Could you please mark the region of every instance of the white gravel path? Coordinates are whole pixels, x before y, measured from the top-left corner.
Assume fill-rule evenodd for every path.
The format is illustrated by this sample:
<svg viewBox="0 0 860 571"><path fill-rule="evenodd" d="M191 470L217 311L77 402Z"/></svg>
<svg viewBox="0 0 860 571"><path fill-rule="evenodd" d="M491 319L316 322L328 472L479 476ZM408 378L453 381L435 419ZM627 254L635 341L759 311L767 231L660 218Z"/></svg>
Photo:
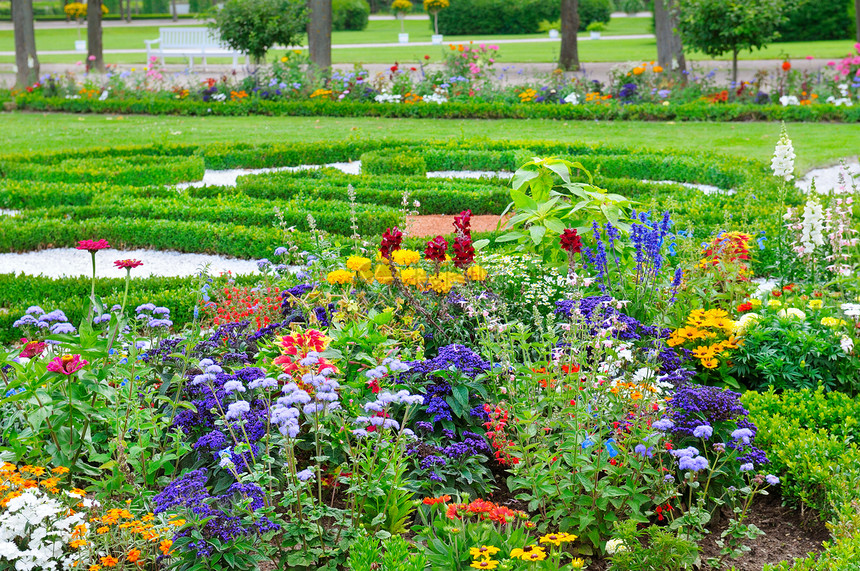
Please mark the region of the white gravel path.
<svg viewBox="0 0 860 571"><path fill-rule="evenodd" d="M107 249L96 253L96 277L125 277L126 270L114 267L113 261L125 259L139 259L144 265L132 270L132 277L147 277L152 275L168 277L189 276L196 275L205 265L209 263L209 275L217 275L229 271L236 275L258 273L257 264L252 261L213 255L183 253L174 251L134 250ZM39 275L47 277L80 276L90 276L92 271L90 252L67 248L57 248L19 254L15 253L0 253L0 273Z"/></svg>
<svg viewBox="0 0 860 571"><path fill-rule="evenodd" d="M840 173L843 172L843 167L840 163L829 167L813 169L808 172L801 178L797 182L797 186L804 192L808 192L810 188L812 179L815 180L816 193L827 194L832 190L838 192L840 185ZM852 180L860 187L860 179L857 178L860 173L860 165L857 157L844 158L845 167L843 176L847 179L847 186L849 191L851 190Z"/></svg>

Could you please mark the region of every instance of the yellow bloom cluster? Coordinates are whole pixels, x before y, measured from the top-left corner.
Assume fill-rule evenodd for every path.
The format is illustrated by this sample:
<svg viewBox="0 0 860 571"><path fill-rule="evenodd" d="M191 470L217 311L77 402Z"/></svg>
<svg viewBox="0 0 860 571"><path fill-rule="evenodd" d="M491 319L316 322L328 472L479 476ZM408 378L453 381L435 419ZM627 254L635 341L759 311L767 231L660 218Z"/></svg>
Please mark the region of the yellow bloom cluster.
<svg viewBox="0 0 860 571"><path fill-rule="evenodd" d="M332 285L339 284L347 284L351 283L355 277L355 273L351 271L339 269L328 273L326 277L326 281Z"/></svg>
<svg viewBox="0 0 860 571"><path fill-rule="evenodd" d="M732 349L736 349L743 341L733 335L737 328L737 323L728 317L728 313L720 309L703 310L699 309L691 311L686 321L686 325L674 331L666 343L673 347L700 340L707 340L709 344L697 344L693 351L693 356L698 359L705 368L713 369L719 366L718 356Z"/></svg>
<svg viewBox="0 0 860 571"><path fill-rule="evenodd" d="M391 259L397 266L409 266L418 263L421 259L421 254L417 251L413 250L400 249L392 252Z"/></svg>
<svg viewBox="0 0 860 571"><path fill-rule="evenodd" d="M837 327L844 326L848 323L844 320L832 317L825 317L821 319L821 324L825 326L830 327L836 328Z"/></svg>

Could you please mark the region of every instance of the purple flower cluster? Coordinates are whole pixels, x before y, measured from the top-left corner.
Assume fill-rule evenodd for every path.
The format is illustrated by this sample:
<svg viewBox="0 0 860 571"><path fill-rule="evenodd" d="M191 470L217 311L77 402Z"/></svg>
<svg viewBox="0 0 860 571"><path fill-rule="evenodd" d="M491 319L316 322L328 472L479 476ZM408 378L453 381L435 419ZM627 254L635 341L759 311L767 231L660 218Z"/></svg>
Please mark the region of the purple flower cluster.
<svg viewBox="0 0 860 571"><path fill-rule="evenodd" d="M188 511L199 520L206 520L200 531L201 539L188 543L187 549L196 551L198 557L206 558L212 555L214 550L213 540L225 543L235 539L276 530L280 527L264 516L259 517L252 525L243 524L241 516L233 515L233 506L237 496L249 500L248 510L255 511L265 504L263 490L255 484L232 484L223 495L211 495L206 487L207 475L205 467L187 473L167 486L164 490L153 498L155 505L153 512L157 514L181 508ZM191 530L177 531L174 540L191 534Z"/></svg>
<svg viewBox="0 0 860 571"><path fill-rule="evenodd" d="M670 213L665 211L660 224L650 221L650 213L643 212L638 214L634 211L631 218L638 221L632 224L630 234L636 252L635 256L637 275L655 277L659 275L664 263L662 248L671 226Z"/></svg>
<svg viewBox="0 0 860 571"><path fill-rule="evenodd" d="M316 288L316 284L305 283L283 291L281 294L282 299L281 306L282 313L291 322L298 322L302 323L306 322L306 317L292 300L299 298L312 291ZM314 316L322 327L328 327L331 323L331 319L336 310L334 303L330 303L324 307L320 306L313 309Z"/></svg>

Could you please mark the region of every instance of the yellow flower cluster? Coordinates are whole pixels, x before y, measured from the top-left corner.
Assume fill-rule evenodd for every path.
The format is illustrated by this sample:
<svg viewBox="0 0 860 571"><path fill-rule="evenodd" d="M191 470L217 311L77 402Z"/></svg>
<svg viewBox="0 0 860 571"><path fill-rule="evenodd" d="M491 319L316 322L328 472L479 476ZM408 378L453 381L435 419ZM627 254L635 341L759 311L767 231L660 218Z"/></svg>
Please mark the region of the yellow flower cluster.
<svg viewBox="0 0 860 571"><path fill-rule="evenodd" d="M844 326L848 323L844 320L832 317L825 317L821 319L821 324L827 327L831 327L835 328L837 327Z"/></svg>
<svg viewBox="0 0 860 571"><path fill-rule="evenodd" d="M375 268L370 258L359 256L350 256L346 261L346 269L333 270L326 275L326 281L333 285L341 285L353 283L357 277L368 282L375 280L382 285L390 285L394 280L393 270L404 285L411 286L423 292L430 291L438 293L448 293L454 286L466 283L466 278L475 282L485 281L488 277L488 271L480 265L473 264L466 269L465 274L454 271L442 271L432 274L417 265L422 259L419 251L402 249L392 252L391 263L378 256Z"/></svg>
<svg viewBox="0 0 860 571"><path fill-rule="evenodd" d="M326 277L326 281L332 285L339 284L347 284L352 283L355 277L355 273L351 271L339 269L328 273Z"/></svg>
<svg viewBox="0 0 860 571"><path fill-rule="evenodd" d="M174 515L166 525L157 522L153 512L138 518L128 509L114 508L108 510L101 516L90 517L89 522L95 529L96 535L104 538L90 537L88 528L85 523L76 527L70 546L84 555L83 561L98 561L89 565L87 571L99 571L105 568L122 567L122 560L140 567L160 556L170 557L173 553L171 537L173 533L170 527L181 527L187 521ZM103 556L106 547L108 552L119 552L119 557L108 554ZM93 545L88 554L83 548L89 545Z"/></svg>
<svg viewBox="0 0 860 571"><path fill-rule="evenodd" d="M13 464L5 462L0 465L0 508L5 508L12 499L21 495L25 490L40 487L52 494L58 495L61 491L59 487L59 477L69 472L68 468L60 466L51 470L52 476L41 480L36 479L47 474L48 470L40 466L24 465L19 469ZM73 489L68 493L82 492L76 495L84 495L83 491Z"/></svg>
<svg viewBox="0 0 860 571"><path fill-rule="evenodd" d="M421 259L421 255L418 251L403 249L392 251L391 260L398 266L409 266L418 263Z"/></svg>
<svg viewBox="0 0 860 571"><path fill-rule="evenodd" d="M728 313L719 309L704 310L698 309L691 312L687 317L686 325L674 331L667 342L668 346L673 347L701 340L708 340L708 344L697 344L692 353L694 357L698 359L705 368L713 369L719 366L718 355L728 356L727 351L738 347L743 342L734 335L738 325L728 317Z"/></svg>
<svg viewBox="0 0 860 571"><path fill-rule="evenodd" d="M517 94L522 103L534 101L537 96L537 91L531 88L529 88Z"/></svg>
<svg viewBox="0 0 860 571"><path fill-rule="evenodd" d="M320 88L314 91L310 96L310 98L318 98L327 99L332 96L332 90L328 90Z"/></svg>

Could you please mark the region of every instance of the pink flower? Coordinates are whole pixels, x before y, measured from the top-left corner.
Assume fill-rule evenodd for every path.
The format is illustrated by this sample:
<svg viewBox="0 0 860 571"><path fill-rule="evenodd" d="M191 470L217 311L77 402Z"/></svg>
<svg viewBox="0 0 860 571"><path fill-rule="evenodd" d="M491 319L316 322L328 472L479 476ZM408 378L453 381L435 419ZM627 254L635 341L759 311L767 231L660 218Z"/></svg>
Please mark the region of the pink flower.
<svg viewBox="0 0 860 571"><path fill-rule="evenodd" d="M46 367L48 371L67 375L71 375L80 370L89 363L85 360L81 359L81 355L67 355L59 356L48 363Z"/></svg>
<svg viewBox="0 0 860 571"><path fill-rule="evenodd" d="M834 67L836 64L836 62L834 61L830 61L825 65L832 67Z"/></svg>
<svg viewBox="0 0 860 571"><path fill-rule="evenodd" d="M113 263L117 268L130 270L138 267L144 264L143 262L138 260L132 259L127 259L123 260L117 260Z"/></svg>
<svg viewBox="0 0 860 571"><path fill-rule="evenodd" d="M489 48L491 50L497 50L499 49L497 45L490 45Z"/></svg>
<svg viewBox="0 0 860 571"><path fill-rule="evenodd" d="M860 53L860 42L857 43L856 42L854 46L858 53Z"/></svg>
<svg viewBox="0 0 860 571"><path fill-rule="evenodd" d="M109 243L105 239L101 239L97 241L89 240L83 240L78 242L76 249L81 250L86 250L93 254L102 249L109 249L110 247Z"/></svg>
<svg viewBox="0 0 860 571"><path fill-rule="evenodd" d="M812 60L813 58L813 56L809 55L807 56L806 57L807 60Z"/></svg>
<svg viewBox="0 0 860 571"><path fill-rule="evenodd" d="M91 61L95 61L96 57L95 55L90 55L89 57L88 55L88 60Z"/></svg>
<svg viewBox="0 0 860 571"><path fill-rule="evenodd" d="M45 342L35 341L31 341L27 342L26 338L21 341L26 343L18 357L25 358L31 358L39 355L45 350L46 346Z"/></svg>

